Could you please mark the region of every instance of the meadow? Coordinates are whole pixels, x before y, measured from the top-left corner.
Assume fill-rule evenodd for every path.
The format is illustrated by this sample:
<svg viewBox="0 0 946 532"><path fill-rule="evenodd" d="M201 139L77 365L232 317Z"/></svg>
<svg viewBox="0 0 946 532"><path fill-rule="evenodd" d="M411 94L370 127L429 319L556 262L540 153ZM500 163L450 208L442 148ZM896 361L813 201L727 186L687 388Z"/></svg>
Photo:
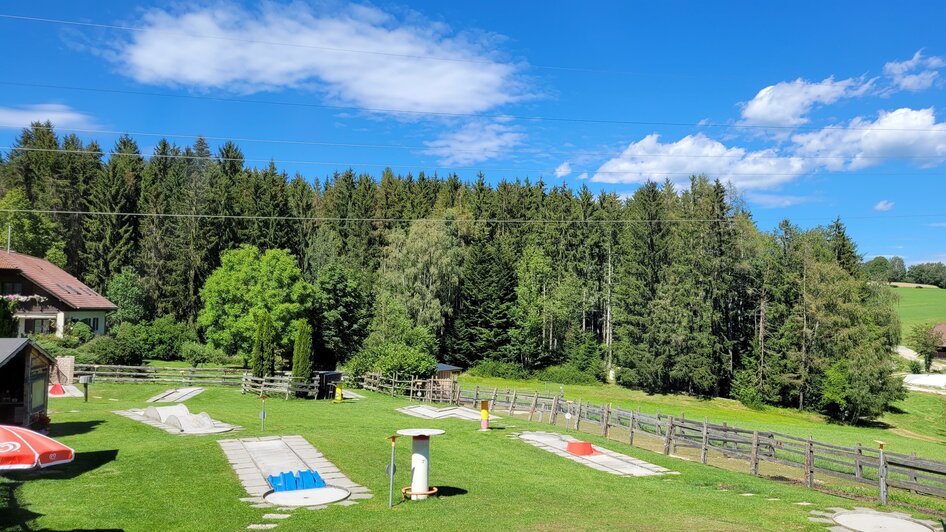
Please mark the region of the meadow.
<svg viewBox="0 0 946 532"><path fill-rule="evenodd" d="M832 507L874 506L870 501L854 501L800 486L668 456L610 440L604 446L681 473L673 476L620 477L602 473L528 445L511 435L523 429L549 430L549 425L507 417L482 434L474 422L458 420L418 420L395 411L408 401L367 392L363 400L339 404L323 401L269 399L265 433L259 429L259 399L232 388L211 388L187 402L192 412L206 411L219 420L244 426L240 432L211 436L176 436L114 414L114 410L144 406L146 398L166 388L159 385L95 384L88 404L77 398L53 399L51 435L77 450L75 462L46 471L19 474L0 479L0 529L243 530L274 510L257 508L239 500L246 495L215 440L264 435L302 435L354 481L370 488L375 497L350 507L333 506L317 511L298 509L276 529L443 529L583 530L609 528L747 530L823 530L808 519L810 511ZM446 429L432 444L431 481L445 495L422 503L401 502L388 509L386 466L390 449L386 436L398 429L424 426ZM780 422L805 430L818 428L817 417L786 412L754 412L723 400L700 402L683 398L654 397L647 403L635 392L602 386L593 389L568 388L565 393L688 410L689 414L747 423ZM938 416L937 407L924 396L915 395L903 405L905 418L888 420L927 439L939 441L941 435L927 427L923 416ZM409 445L404 441L397 447L397 487L409 484ZM846 439L869 439L875 433L821 424L823 429ZM926 455L935 445L925 440L900 435L897 446L916 442ZM864 429L894 436L892 428ZM582 438L603 444L603 439L583 434Z"/></svg>
<svg viewBox="0 0 946 532"><path fill-rule="evenodd" d="M897 307L901 323L902 336L905 338L912 326L918 323L929 322L941 323L946 322L946 289L931 287L918 288L896 287L892 290L898 297Z"/></svg>

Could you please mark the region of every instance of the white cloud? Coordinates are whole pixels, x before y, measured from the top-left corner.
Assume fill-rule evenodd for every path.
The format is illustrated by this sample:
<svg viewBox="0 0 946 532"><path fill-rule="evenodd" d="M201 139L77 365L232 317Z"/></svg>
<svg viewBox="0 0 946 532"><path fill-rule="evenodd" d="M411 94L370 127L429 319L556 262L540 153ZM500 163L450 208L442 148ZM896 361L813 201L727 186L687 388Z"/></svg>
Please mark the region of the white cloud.
<svg viewBox="0 0 946 532"><path fill-rule="evenodd" d="M834 126L810 133L801 133L791 136L796 147L794 153L799 155L829 157L820 161L828 170L856 170L879 164L888 159L900 157L910 158L913 163L921 167L931 167L939 165L946 161L946 122L937 122L932 108L914 110L907 107L888 112L882 111L874 122L859 116L845 125Z"/></svg>
<svg viewBox="0 0 946 532"><path fill-rule="evenodd" d="M587 172L583 172L577 176L577 179L581 180L585 180L588 179L589 175Z"/></svg>
<svg viewBox="0 0 946 532"><path fill-rule="evenodd" d="M686 182L690 175L703 174L731 182L739 188L748 190L772 187L792 180L812 170L809 160L796 157L782 155L775 149L751 151L738 147L729 147L698 132L671 143L660 143L658 134L652 134L637 142L632 143L618 156L602 164L594 175L592 181L608 183L643 183L649 180L660 180L668 178L679 183Z"/></svg>
<svg viewBox="0 0 946 532"><path fill-rule="evenodd" d="M895 203L891 201L887 200L880 200L873 208L874 210L883 212L890 211L894 207Z"/></svg>
<svg viewBox="0 0 946 532"><path fill-rule="evenodd" d="M779 194L750 193L745 196L747 200L763 208L784 208L809 202L816 201L818 197L811 196L783 195Z"/></svg>
<svg viewBox="0 0 946 532"><path fill-rule="evenodd" d="M32 121L50 121L54 126L64 128L80 128L84 129L96 127L96 123L92 116L76 111L67 105L52 103L46 103L13 107L0 107L0 124L15 127L28 127Z"/></svg>
<svg viewBox="0 0 946 532"><path fill-rule="evenodd" d="M887 62L884 67L884 73L899 90L920 91L930 88L939 77L938 70L946 66L946 62L943 58L935 56L924 57L921 51L917 51L911 59L899 62Z"/></svg>
<svg viewBox="0 0 946 532"><path fill-rule="evenodd" d="M936 222L928 224L931 227L946 227L946 222Z"/></svg>
<svg viewBox="0 0 946 532"><path fill-rule="evenodd" d="M145 12L140 25L145 29L131 34L129 41L117 43L111 51L100 53L119 64L119 70L141 83L249 93L284 89L317 90L334 102L371 108L448 113L476 113L528 98L518 65L496 59L493 52L500 37L489 34L452 31L443 24L421 19L416 13L400 19L378 8L354 5L329 15L301 2L283 6L266 2L254 10L245 10L234 5L198 8L177 12L154 9ZM380 52L384 54L331 51L324 48ZM445 58L450 60L430 60L423 57ZM273 43L290 43L296 46L285 46Z"/></svg>
<svg viewBox="0 0 946 532"><path fill-rule="evenodd" d="M559 178L563 178L572 173L572 169L570 164L567 160L558 166L554 171L554 175Z"/></svg>
<svg viewBox="0 0 946 532"><path fill-rule="evenodd" d="M467 123L458 129L447 132L434 141L425 142L428 148L424 153L440 157L440 165L470 165L500 156L521 143L525 136L520 131L518 127L494 121L475 120Z"/></svg>
<svg viewBox="0 0 946 532"><path fill-rule="evenodd" d="M768 86L759 91L753 99L743 105L741 113L742 117L741 124L750 125L790 127L805 124L810 120L806 116L815 106L831 104L842 98L862 95L871 87L872 82L852 78L836 81L832 76L820 82L810 82L800 78L793 81L783 82Z"/></svg>

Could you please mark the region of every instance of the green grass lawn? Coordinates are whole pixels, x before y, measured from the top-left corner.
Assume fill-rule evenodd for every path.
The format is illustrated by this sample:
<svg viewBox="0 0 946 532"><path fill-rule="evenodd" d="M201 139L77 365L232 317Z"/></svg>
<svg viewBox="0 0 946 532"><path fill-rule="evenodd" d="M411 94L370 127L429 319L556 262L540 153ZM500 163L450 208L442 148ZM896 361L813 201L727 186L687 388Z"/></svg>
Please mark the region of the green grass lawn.
<svg viewBox="0 0 946 532"><path fill-rule="evenodd" d="M586 530L603 528L665 530L824 530L807 519L809 511L834 506L868 505L786 483L669 457L613 441L605 446L680 472L673 476L635 478L614 476L568 461L509 436L519 429L549 430L549 426L509 417L494 424L495 430L480 434L475 422L456 420L423 421L394 411L406 401L365 392L367 399L338 405L327 402L269 399L266 435L302 435L355 481L372 489L375 497L351 507L332 506L322 511L296 510L276 530L379 530L440 529ZM259 435L258 400L231 388L211 388L187 402L192 412L208 411L215 418L247 427L241 432L210 436L175 436L112 413L116 409L145 406L145 399L167 387L154 385L95 384L89 402L70 398L51 400L52 435L77 450L76 462L38 474L18 474L0 480L0 529L26 522L31 529L240 530L273 510L256 509L238 499L246 495L215 440ZM442 428L448 432L432 441L431 482L452 495L388 508L385 470L390 448L384 437L397 429L422 426ZM752 412L728 402L698 402L676 397L670 405L685 408L689 415L746 422L779 421L786 425L815 429L820 424L815 417L784 412ZM409 444L403 441L398 447L397 488L409 484ZM646 397L612 387L587 388L587 399L628 396L631 403ZM928 434L919 417L904 426ZM855 429L823 428L855 439ZM653 397L648 406L671 398ZM930 415L936 416L936 406L928 405ZM571 396L584 388L566 390ZM584 437L601 444L600 437ZM805 500L813 506L794 505Z"/></svg>
<svg viewBox="0 0 946 532"><path fill-rule="evenodd" d="M804 437L812 436L815 440L842 445L862 444L866 446L875 446L874 440L884 441L888 450L908 454L915 451L919 456L946 461L946 396L918 393L910 393L905 401L896 404L896 413L888 413L875 424L867 427L842 425L830 422L820 414L781 408L769 407L759 410L749 408L735 400L718 398L704 399L681 395L654 395L613 385L565 385L564 390L566 399L589 401L598 404L608 403L628 409L641 408L642 412L652 414L657 411L665 414L701 420L707 416L710 422L726 422L742 428L775 431ZM559 391L559 386L536 381L523 381L463 376L460 380L462 386L513 388L531 392L537 390L543 392L547 389L552 393Z"/></svg>
<svg viewBox="0 0 946 532"><path fill-rule="evenodd" d="M932 288L914 288L900 287L893 289L894 293L899 296L898 307L898 312L901 322L902 334L904 338L914 324L931 321L936 322L946 322L946 289Z"/></svg>

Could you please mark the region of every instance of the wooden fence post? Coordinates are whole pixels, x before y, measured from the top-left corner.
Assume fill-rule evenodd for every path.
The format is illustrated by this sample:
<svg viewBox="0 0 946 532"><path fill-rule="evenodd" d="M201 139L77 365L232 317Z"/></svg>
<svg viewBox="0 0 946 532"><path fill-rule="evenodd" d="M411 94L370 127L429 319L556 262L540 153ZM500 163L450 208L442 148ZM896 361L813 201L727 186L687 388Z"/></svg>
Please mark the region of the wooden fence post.
<svg viewBox="0 0 946 532"><path fill-rule="evenodd" d="M529 418L530 423L533 419L533 418L536 408L538 400L538 392L536 391L533 398L530 410L529 417Z"/></svg>
<svg viewBox="0 0 946 532"><path fill-rule="evenodd" d="M632 410L631 411L629 426L629 445L633 447L634 441L634 434L636 419L636 412Z"/></svg>
<svg viewBox="0 0 946 532"><path fill-rule="evenodd" d="M918 483L918 478L916 474L916 470L911 468L911 479L913 483ZM917 456L916 450L911 453L912 457L916 458ZM918 493L915 489L910 491L914 494Z"/></svg>
<svg viewBox="0 0 946 532"><path fill-rule="evenodd" d="M702 464L707 464L708 444L708 420L705 416L702 427L702 430L701 457L700 458Z"/></svg>
<svg viewBox="0 0 946 532"><path fill-rule="evenodd" d="M814 484L814 465L813 442L811 436L809 436L806 447L805 456L805 482L808 488L813 488Z"/></svg>
<svg viewBox="0 0 946 532"><path fill-rule="evenodd" d="M878 468L880 504L886 505L888 501L887 476L887 466L886 459L882 443L879 452L879 464Z"/></svg>
<svg viewBox="0 0 946 532"><path fill-rule="evenodd" d="M514 390L513 394L512 399L510 402L509 410L508 411L508 415L511 416L513 415L517 397L517 390Z"/></svg>
<svg viewBox="0 0 946 532"><path fill-rule="evenodd" d="M863 479L863 465L860 458L863 456L862 445L858 442L855 447L854 469L855 479Z"/></svg>
<svg viewBox="0 0 946 532"><path fill-rule="evenodd" d="M658 436L662 436L660 425L660 421L661 415L659 410L657 410L655 414L655 420L656 418L655 427L655 434Z"/></svg>
<svg viewBox="0 0 946 532"><path fill-rule="evenodd" d="M665 437L663 453L666 455L670 455L671 446L673 442L674 420L673 416L669 416L668 419Z"/></svg>
<svg viewBox="0 0 946 532"><path fill-rule="evenodd" d="M582 409L582 401L580 398L577 403L577 407L574 425L574 430L578 431L579 429L581 419Z"/></svg>
<svg viewBox="0 0 946 532"><path fill-rule="evenodd" d="M498 388L494 388L494 390L491 399L490 398L489 408L492 412L493 409L494 411L496 398L497 398Z"/></svg>
<svg viewBox="0 0 946 532"><path fill-rule="evenodd" d="M611 403L605 404L605 410L602 417L603 431L603 435L605 439L608 439L610 425L609 424L610 420L611 408Z"/></svg>
<svg viewBox="0 0 946 532"><path fill-rule="evenodd" d="M479 400L479 385L477 385L474 390L473 403L474 408L476 407Z"/></svg>
<svg viewBox="0 0 946 532"><path fill-rule="evenodd" d="M752 439L751 459L750 468L750 473L754 475L759 475L759 435L757 430L754 429Z"/></svg>
<svg viewBox="0 0 946 532"><path fill-rule="evenodd" d="M555 396L552 402L549 415L549 424L553 425L556 423L558 410L559 398L561 396Z"/></svg>

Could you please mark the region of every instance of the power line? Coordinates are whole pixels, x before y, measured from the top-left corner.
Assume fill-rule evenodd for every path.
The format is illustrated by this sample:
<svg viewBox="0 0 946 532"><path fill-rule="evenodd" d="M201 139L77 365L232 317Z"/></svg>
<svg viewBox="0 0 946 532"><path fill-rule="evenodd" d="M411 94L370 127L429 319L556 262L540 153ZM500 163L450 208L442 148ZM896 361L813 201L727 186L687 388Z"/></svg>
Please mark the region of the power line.
<svg viewBox="0 0 946 532"><path fill-rule="evenodd" d="M737 217L721 218L617 219L529 219L517 218L513 219L493 218L466 219L460 218L410 218L388 217L328 217L253 215L194 214L178 213L153 213L106 211L86 211L43 209L14 209L2 208L0 213L25 214L77 215L174 218L220 219L282 221L345 222L364 222L387 223L410 222L465 223L504 223L527 224L531 223L550 224L625 224L648 223L719 223L736 221ZM858 219L862 220L873 219L941 217L943 214L911 214L909 215L878 215L845 217L846 220Z"/></svg>
<svg viewBox="0 0 946 532"><path fill-rule="evenodd" d="M839 126L776 126L732 123L688 122L652 121L608 119L556 117L536 115L521 115L497 113L489 114L411 110L309 103L184 94L174 94L158 92L73 86L1 80L0 85L116 94L225 102L230 103L243 103L308 108L312 108L394 114L403 114L421 116L436 116L454 118L480 118L506 120L541 121L567 123L591 123L595 124L711 128L762 130L819 131L826 130L884 132L915 132L946 133L946 128L894 128Z"/></svg>
<svg viewBox="0 0 946 532"><path fill-rule="evenodd" d="M161 133L124 130L116 130L62 127L53 125L32 124L28 127L18 124L0 124L0 128L17 129L38 129L52 131L67 131L72 132L171 138L183 138L254 143L355 148L364 149L394 149L427 150L436 149L429 145L348 143L291 139L263 139L257 138L217 136L198 134ZM635 157L716 159L741 159L746 155L703 154L648 154L634 154ZM752 159L787 159L818 160L844 160L852 158L851 156L838 155L753 155ZM858 159L877 159L881 160L900 159L945 159L945 155L919 155L857 156ZM579 156L597 155L613 158L620 149L610 151L566 151L552 152ZM470 153L478 153L482 150L457 148L451 148L451 151ZM549 153L548 149L542 152Z"/></svg>
<svg viewBox="0 0 946 532"><path fill-rule="evenodd" d="M434 165L329 161L278 159L261 159L205 156L181 154L149 154L118 152L107 152L108 156L124 156L131 157L193 160L206 160L265 163L281 163L286 164L341 167L404 168L424 170L468 170L530 174L554 174L555 169L535 169L467 166L440 166ZM642 177L686 176L701 175L698 171L669 172L665 171L594 171L593 174L614 175L630 175ZM59 148L42 148L7 146L0 146L2 150L50 153L59 153L103 156L104 152L85 150L74 150ZM805 175L805 172L766 172L744 173L728 172L720 175L742 177L788 177ZM846 174L857 177L915 176L915 173L870 172L872 173Z"/></svg>

